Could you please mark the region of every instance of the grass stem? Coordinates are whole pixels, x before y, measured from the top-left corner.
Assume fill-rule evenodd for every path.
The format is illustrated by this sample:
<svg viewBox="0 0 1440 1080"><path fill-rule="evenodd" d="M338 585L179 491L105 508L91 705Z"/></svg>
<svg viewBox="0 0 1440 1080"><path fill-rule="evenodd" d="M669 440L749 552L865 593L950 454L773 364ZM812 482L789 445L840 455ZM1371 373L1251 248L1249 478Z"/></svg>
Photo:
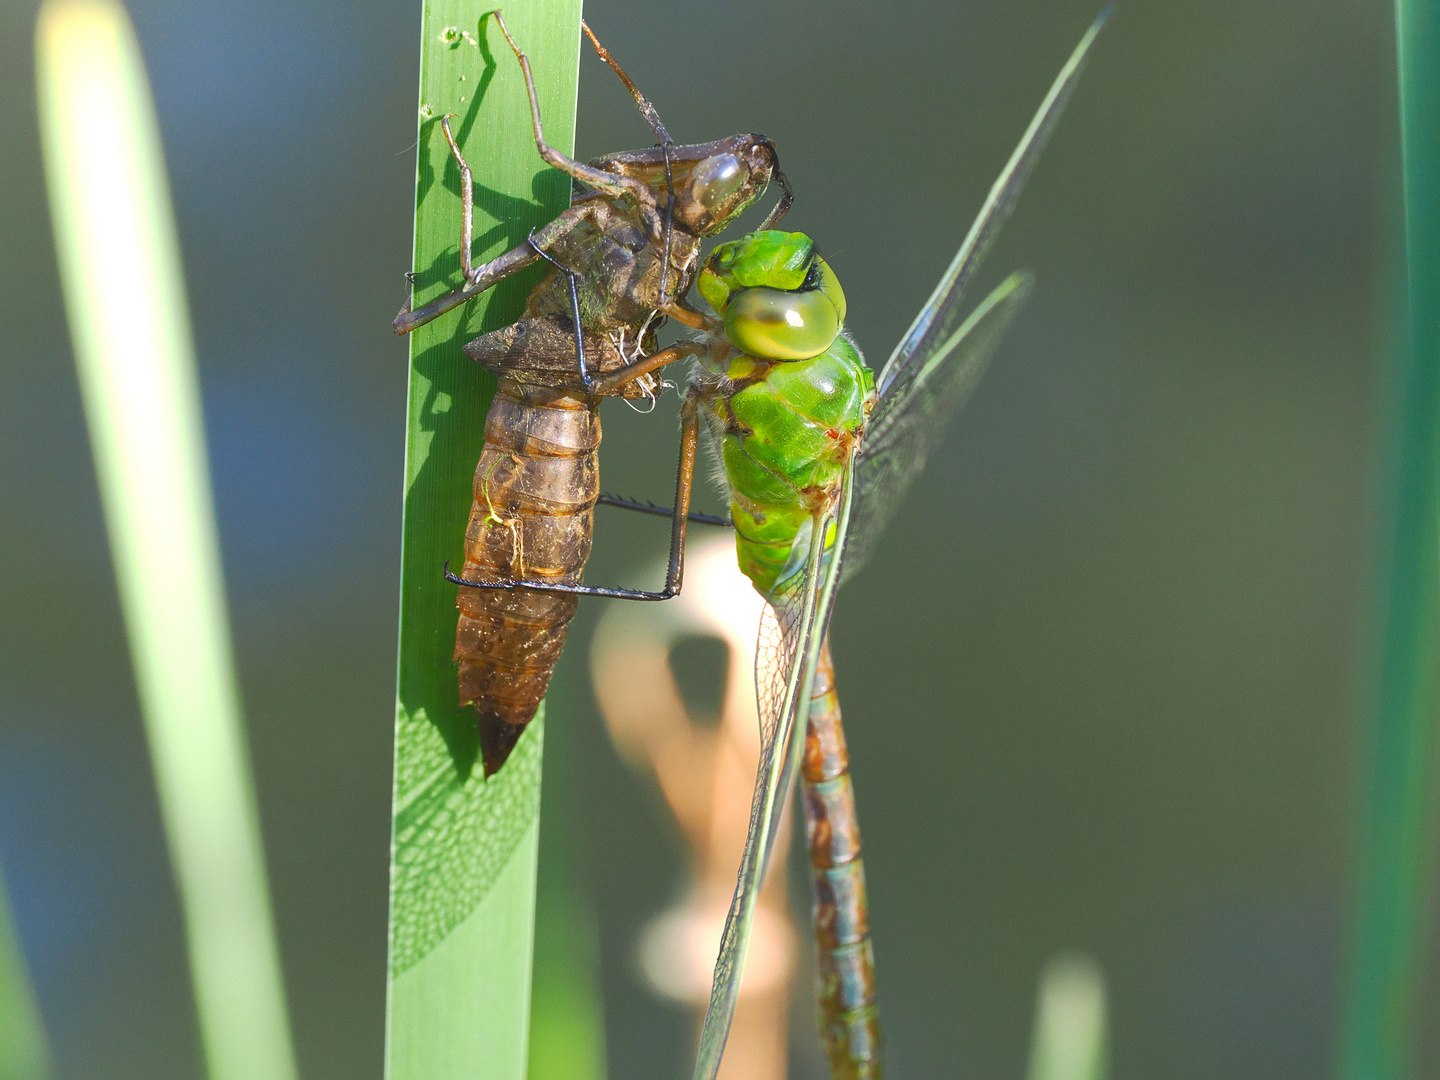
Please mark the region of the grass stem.
<svg viewBox="0 0 1440 1080"><path fill-rule="evenodd" d="M1343 1080L1405 1080L1415 1033L1414 1004L1427 903L1433 807L1437 711L1437 649L1440 645L1440 539L1437 529L1440 436L1440 0L1396 0L1402 147L1407 294L1396 306L1408 310L1408 325L1395 379L1390 455L1380 547L1385 563L1381 586L1380 637L1364 808L1360 828L1347 1009L1340 1070Z"/></svg>
<svg viewBox="0 0 1440 1080"><path fill-rule="evenodd" d="M1108 1075L1108 1030L1106 996L1103 974L1094 961L1080 954L1064 954L1049 960L1041 974L1027 1076L1027 1080L1105 1080Z"/></svg>
<svg viewBox="0 0 1440 1080"><path fill-rule="evenodd" d="M460 351L467 339L517 320L539 271L533 267L411 333L399 641L386 1072L387 1080L525 1080L528 1043L543 718L533 720L503 768L487 782L482 775L473 709L459 710L452 655L456 628L455 587L442 580L442 564L460 565L473 481L495 381ZM520 70L493 21L460 0L425 0L422 20L414 262L416 308L458 286L461 182L438 121L446 115L474 173L475 259L480 262L512 248L570 204L570 178L544 164L537 153ZM532 64L547 143L567 154L573 145L579 49L580 0L517 0L504 6L506 22Z"/></svg>
<svg viewBox="0 0 1440 1080"><path fill-rule="evenodd" d="M0 1080L48 1080L52 1073L48 1048L42 1023L2 880L0 880Z"/></svg>
<svg viewBox="0 0 1440 1080"><path fill-rule="evenodd" d="M112 553L169 847L183 908L201 1033L211 1080L291 1080L296 1076L249 763L234 672L192 341L164 158L143 60L127 14L117 0L47 0L39 14L37 32L38 102L50 203L75 357ZM78 665L90 644L82 634L76 640Z"/></svg>

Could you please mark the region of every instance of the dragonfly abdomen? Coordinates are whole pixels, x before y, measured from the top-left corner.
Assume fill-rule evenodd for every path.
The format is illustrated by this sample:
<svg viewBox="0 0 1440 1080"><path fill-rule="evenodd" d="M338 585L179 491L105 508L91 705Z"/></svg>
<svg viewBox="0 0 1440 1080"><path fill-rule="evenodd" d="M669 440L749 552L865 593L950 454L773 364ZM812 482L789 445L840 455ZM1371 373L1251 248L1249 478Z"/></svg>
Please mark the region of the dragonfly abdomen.
<svg viewBox="0 0 1440 1080"><path fill-rule="evenodd" d="M474 477L474 498L465 540L464 579L501 582L523 579L572 584L579 583L591 544L594 506L599 494L597 451L601 435L597 400L502 379L486 420L486 442ZM460 611L453 659L458 662L459 704L476 706L486 775L498 771L543 699L578 599L573 595L518 589L460 588L456 599Z"/></svg>
<svg viewBox="0 0 1440 1080"><path fill-rule="evenodd" d="M802 767L807 834L814 890L814 919L818 959L818 1021L833 1080L878 1080L881 1076L881 1037L876 1000L873 948L870 936L859 828L828 639L822 648L814 680Z"/></svg>

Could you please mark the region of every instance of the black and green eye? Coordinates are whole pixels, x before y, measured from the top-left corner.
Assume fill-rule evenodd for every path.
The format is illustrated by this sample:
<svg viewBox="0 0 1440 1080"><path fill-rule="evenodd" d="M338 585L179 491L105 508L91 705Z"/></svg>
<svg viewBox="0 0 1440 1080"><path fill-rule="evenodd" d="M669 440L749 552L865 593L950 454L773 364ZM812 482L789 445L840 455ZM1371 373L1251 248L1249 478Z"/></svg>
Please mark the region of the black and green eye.
<svg viewBox="0 0 1440 1080"><path fill-rule="evenodd" d="M740 289L729 295L723 314L726 337L738 348L749 354L771 360L801 360L819 355L831 345L844 325L846 302L837 278L824 260L816 256L800 289L790 290L760 286Z"/></svg>

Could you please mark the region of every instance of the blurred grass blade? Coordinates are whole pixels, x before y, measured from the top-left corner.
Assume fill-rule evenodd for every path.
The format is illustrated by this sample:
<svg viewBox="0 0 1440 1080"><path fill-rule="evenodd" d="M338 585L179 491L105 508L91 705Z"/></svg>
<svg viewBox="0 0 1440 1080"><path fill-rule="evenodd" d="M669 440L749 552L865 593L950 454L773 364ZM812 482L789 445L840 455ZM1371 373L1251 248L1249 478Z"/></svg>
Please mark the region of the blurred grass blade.
<svg viewBox="0 0 1440 1080"><path fill-rule="evenodd" d="M201 1031L211 1080L292 1080L295 1071L230 645L191 337L161 144L141 55L125 10L110 0L48 0L39 13L37 33L38 100L50 202L71 333L114 562L169 845L183 906ZM82 624L76 626L77 670L91 648ZM93 560L80 560L76 572L94 577Z"/></svg>
<svg viewBox="0 0 1440 1080"><path fill-rule="evenodd" d="M502 770L486 783L480 768L474 712L459 710L452 656L456 623L455 588L441 577L446 559L459 566L493 379L459 351L469 337L516 320L540 270L533 267L411 334L399 644L386 1067L387 1080L525 1080L528 1041L543 718L533 720ZM544 165L535 147L525 88L516 61L484 8L454 0L426 0L422 21L414 264L417 307L459 285L460 179L438 122L446 114L475 174L475 259L486 260L515 245L570 204L570 178ZM522 0L504 5L507 24L532 64L547 142L566 153L573 145L581 12L579 0ZM378 326L391 314L376 312Z"/></svg>
<svg viewBox="0 0 1440 1080"><path fill-rule="evenodd" d="M1083 955L1067 954L1053 958L1043 969L1040 980L1027 1080L1103 1080L1108 1074L1108 1038L1106 996L1102 971L1094 961Z"/></svg>
<svg viewBox="0 0 1440 1080"><path fill-rule="evenodd" d="M1347 1080L1401 1080L1409 1075L1415 1028L1414 1010L1428 893L1437 697L1437 649L1440 645L1440 545L1437 541L1437 487L1440 483L1440 224L1440 0L1396 0L1402 148L1407 293L1395 298L1395 308L1408 311L1408 324L1396 369L1380 548L1385 562L1381 589L1380 634L1366 798L1358 851L1349 994L1340 1073Z"/></svg>
<svg viewBox="0 0 1440 1080"><path fill-rule="evenodd" d="M0 879L0 1080L47 1080L51 1075L49 1054L41 1019L27 972L3 882Z"/></svg>

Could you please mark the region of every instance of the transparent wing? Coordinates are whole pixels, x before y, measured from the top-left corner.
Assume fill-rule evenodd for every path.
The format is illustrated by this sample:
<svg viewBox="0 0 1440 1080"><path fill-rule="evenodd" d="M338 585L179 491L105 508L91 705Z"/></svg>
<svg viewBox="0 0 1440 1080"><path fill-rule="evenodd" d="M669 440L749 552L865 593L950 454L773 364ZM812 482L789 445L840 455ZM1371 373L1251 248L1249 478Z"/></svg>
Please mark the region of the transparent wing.
<svg viewBox="0 0 1440 1080"><path fill-rule="evenodd" d="M757 902L776 835L779 818L801 757L805 725L797 721L809 702L814 676L832 605L850 509L853 470L848 468L837 514L824 516L812 530L805 567L771 595L762 618L756 662L757 695L760 707L762 745L748 833L734 895L723 932L694 1073L694 1080L714 1080L718 1071L736 1005ZM830 550L822 550L831 523L836 526Z"/></svg>
<svg viewBox="0 0 1440 1080"><path fill-rule="evenodd" d="M879 422L892 407L893 395L913 379L939 345L950 339L960 320L959 305L964 289L1011 211L1048 137L1075 87L1088 53L1110 10L1108 6L1095 20L1062 69L1006 165L992 187L974 223L944 276L883 368L876 385L881 397L874 420Z"/></svg>
<svg viewBox="0 0 1440 1080"><path fill-rule="evenodd" d="M954 333L930 354L914 376L892 392L891 405L866 431L857 460L851 535L847 539L844 571L847 582L868 561L915 478L924 470L930 455L939 442L949 422L976 386L1001 338L1029 294L1032 277L1017 272L995 289Z"/></svg>

